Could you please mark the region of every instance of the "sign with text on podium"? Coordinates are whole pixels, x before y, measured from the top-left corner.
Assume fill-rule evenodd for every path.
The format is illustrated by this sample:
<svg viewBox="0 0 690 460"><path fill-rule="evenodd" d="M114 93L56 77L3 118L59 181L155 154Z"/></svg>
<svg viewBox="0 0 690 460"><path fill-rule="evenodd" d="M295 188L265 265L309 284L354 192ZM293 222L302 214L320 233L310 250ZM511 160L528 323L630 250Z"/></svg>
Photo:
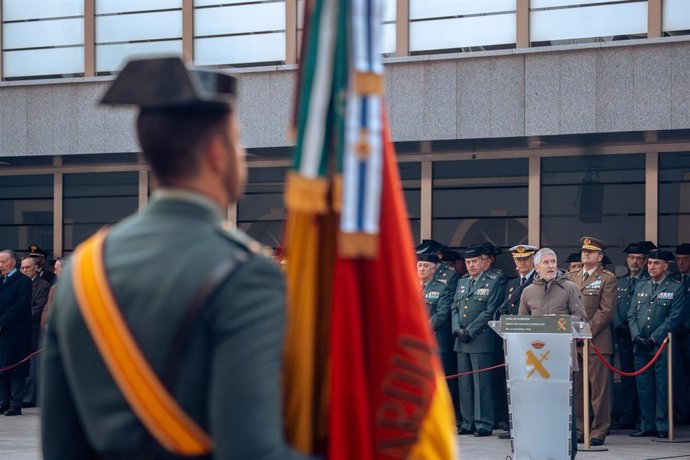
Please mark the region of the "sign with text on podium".
<svg viewBox="0 0 690 460"><path fill-rule="evenodd" d="M572 385L572 365L574 353L573 339L592 337L587 323L576 321L570 316L521 316L503 315L500 321L493 321L489 324L505 341L507 386L511 421L513 460L540 459L566 460L570 458L570 452L572 413L571 399Z"/></svg>

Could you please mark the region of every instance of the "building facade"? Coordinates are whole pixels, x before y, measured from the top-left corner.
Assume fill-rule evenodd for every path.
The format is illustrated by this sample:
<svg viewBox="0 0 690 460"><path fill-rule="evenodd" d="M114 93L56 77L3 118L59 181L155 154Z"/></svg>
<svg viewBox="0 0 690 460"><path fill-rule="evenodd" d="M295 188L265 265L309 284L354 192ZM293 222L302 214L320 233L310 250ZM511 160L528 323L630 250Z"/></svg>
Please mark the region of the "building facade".
<svg viewBox="0 0 690 460"><path fill-rule="evenodd" d="M668 248L690 240L690 2L683 0L388 0L383 18L387 109L415 239L432 238L458 248L487 239L504 248L521 242L552 247L563 257L575 249L580 236L588 234L605 240L616 271L625 270L622 249L631 241L646 239ZM101 226L121 219L145 206L153 184L134 137L134 111L100 107L96 104L113 75L130 56L174 53L197 65L233 69L240 78L239 110L250 167L247 194L227 215L248 233L267 245L279 247L285 215L282 192L292 146L288 136L302 26L302 0L61 0L0 0L0 246L22 251L35 243L57 256L69 254L77 244ZM507 256L499 261L508 270L511 262Z"/></svg>

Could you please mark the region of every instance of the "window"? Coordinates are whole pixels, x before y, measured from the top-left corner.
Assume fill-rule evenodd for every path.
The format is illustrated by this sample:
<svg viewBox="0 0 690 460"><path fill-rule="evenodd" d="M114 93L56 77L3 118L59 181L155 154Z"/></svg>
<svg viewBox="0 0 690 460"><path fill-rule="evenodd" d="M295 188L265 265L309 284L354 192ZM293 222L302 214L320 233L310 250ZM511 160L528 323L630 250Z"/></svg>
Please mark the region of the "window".
<svg viewBox="0 0 690 460"><path fill-rule="evenodd" d="M659 219L658 223L659 245L672 250L681 243L690 242L690 152L681 152L679 153L669 153L661 154L659 158Z"/></svg>
<svg viewBox="0 0 690 460"><path fill-rule="evenodd" d="M420 206L421 202L421 163L412 163L400 162L398 166L403 189L403 193L408 213L410 226L414 242L420 242L421 226L421 210Z"/></svg>
<svg viewBox="0 0 690 460"><path fill-rule="evenodd" d="M268 168L249 168L248 182L245 193L238 203L238 226L250 236L266 246L275 248L281 246L283 242L283 230L286 213L283 198L285 179L288 168L284 167L272 167Z"/></svg>
<svg viewBox="0 0 690 460"><path fill-rule="evenodd" d="M63 217L64 221L63 248L66 254L72 252L77 245L105 225L112 224L137 211L138 205L138 172L118 172L108 173L65 174L63 178Z"/></svg>
<svg viewBox="0 0 690 460"><path fill-rule="evenodd" d="M593 236L602 240L607 246L606 254L610 257L621 274L625 272L625 258L622 250L630 243L644 239L645 183L645 158L643 154L626 155L594 155L571 157L542 158L541 166L541 246L553 248L562 262L572 252L579 252L579 239L583 236ZM614 267L607 267L613 271Z"/></svg>
<svg viewBox="0 0 690 460"><path fill-rule="evenodd" d="M51 253L53 248L53 175L29 175L27 176L0 176L0 249L13 249L21 255L28 255L28 249L31 244L36 244L41 248Z"/></svg>
<svg viewBox="0 0 690 460"><path fill-rule="evenodd" d="M507 273L514 272L514 265L509 254L506 250L514 245L527 242L528 234L528 174L529 164L527 159L510 159L506 160L475 160L444 162L438 162L433 165L433 198L432 231L433 238L453 248L464 248L470 245L487 241L492 243L503 250L503 254L497 257L497 266Z"/></svg>

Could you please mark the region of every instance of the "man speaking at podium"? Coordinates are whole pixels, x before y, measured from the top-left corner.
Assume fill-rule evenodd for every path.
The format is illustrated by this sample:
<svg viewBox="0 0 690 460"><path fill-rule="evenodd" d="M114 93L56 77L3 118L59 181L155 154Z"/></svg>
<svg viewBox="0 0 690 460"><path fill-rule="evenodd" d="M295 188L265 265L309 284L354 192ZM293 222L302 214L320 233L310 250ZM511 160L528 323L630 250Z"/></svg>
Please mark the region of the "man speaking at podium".
<svg viewBox="0 0 690 460"><path fill-rule="evenodd" d="M537 316L558 315L572 315L574 321L586 321L587 317L582 303L579 287L558 271L557 257L553 250L546 248L541 248L534 256L534 265L536 273L532 284L526 287L523 292L520 300L519 315L533 315ZM575 423L572 427L571 459L577 454L577 440ZM573 369L576 370L577 360L573 358ZM570 353L575 358L574 350Z"/></svg>

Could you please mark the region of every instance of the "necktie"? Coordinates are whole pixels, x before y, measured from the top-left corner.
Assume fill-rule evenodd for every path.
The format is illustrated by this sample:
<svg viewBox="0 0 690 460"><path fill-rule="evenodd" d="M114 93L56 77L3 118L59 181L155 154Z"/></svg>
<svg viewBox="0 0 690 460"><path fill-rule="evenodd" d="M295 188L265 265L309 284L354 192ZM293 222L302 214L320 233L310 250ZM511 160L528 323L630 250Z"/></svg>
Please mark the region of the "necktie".
<svg viewBox="0 0 690 460"><path fill-rule="evenodd" d="M470 289L472 289L475 283L475 279L470 279L470 283L469 285Z"/></svg>
<svg viewBox="0 0 690 460"><path fill-rule="evenodd" d="M526 277L522 276L521 279L520 285L523 285L526 281Z"/></svg>
<svg viewBox="0 0 690 460"><path fill-rule="evenodd" d="M589 272L584 272L583 277L583 283L585 283L589 276Z"/></svg>

